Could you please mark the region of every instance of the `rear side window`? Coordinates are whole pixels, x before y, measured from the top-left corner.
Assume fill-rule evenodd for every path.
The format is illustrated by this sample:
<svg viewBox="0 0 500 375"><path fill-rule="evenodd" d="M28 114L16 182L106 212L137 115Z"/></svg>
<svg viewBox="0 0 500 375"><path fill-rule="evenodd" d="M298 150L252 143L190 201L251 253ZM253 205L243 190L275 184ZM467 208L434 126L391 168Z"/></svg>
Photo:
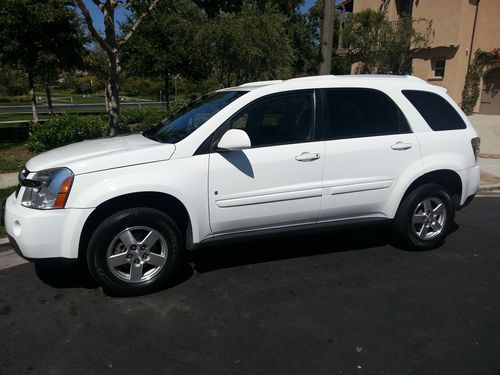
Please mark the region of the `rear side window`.
<svg viewBox="0 0 500 375"><path fill-rule="evenodd" d="M380 91L374 89L352 88L338 88L334 89L325 89L324 103L326 112L325 130L325 139L333 139L352 138L373 136L406 133L411 132L406 119L399 108L387 95Z"/></svg>
<svg viewBox="0 0 500 375"><path fill-rule="evenodd" d="M438 131L464 129L466 128L466 124L454 108L444 98L437 94L430 92L415 90L403 90L402 92L418 111L428 124L433 131Z"/></svg>

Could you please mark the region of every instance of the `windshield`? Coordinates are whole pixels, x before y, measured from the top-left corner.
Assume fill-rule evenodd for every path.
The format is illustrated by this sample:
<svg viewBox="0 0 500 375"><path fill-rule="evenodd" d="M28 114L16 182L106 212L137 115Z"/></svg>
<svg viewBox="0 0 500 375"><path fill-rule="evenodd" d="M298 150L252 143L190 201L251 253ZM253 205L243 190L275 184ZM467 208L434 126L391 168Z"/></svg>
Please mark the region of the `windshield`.
<svg viewBox="0 0 500 375"><path fill-rule="evenodd" d="M248 91L225 91L221 92L213 92L194 100L184 107L175 112L168 118L164 120L155 127L144 132L143 135L151 139L164 143L176 143L184 139L222 109L232 102L246 93Z"/></svg>

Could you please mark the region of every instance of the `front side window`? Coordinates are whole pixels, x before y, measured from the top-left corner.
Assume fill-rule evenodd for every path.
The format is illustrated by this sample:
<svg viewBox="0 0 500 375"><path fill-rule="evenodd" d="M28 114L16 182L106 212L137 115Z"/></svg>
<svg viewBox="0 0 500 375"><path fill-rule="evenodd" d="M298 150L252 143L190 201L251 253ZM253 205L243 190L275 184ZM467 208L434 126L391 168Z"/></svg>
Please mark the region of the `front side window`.
<svg viewBox="0 0 500 375"><path fill-rule="evenodd" d="M397 105L385 94L377 90L372 89L354 88L325 89L324 105L326 112L325 130L325 139L333 139L352 138L373 136L406 133L411 132L406 119Z"/></svg>
<svg viewBox="0 0 500 375"><path fill-rule="evenodd" d="M257 147L300 142L304 142L312 139L313 135L314 113L313 94L310 90L304 92L281 94L259 100L255 103L251 104L230 121L230 128L245 130L251 141L252 147Z"/></svg>
<svg viewBox="0 0 500 375"><path fill-rule="evenodd" d="M402 91L405 96L413 105L429 125L432 130L437 131L464 129L466 128L466 124L458 113L444 98L437 94L431 92L415 90L404 90Z"/></svg>
<svg viewBox="0 0 500 375"><path fill-rule="evenodd" d="M203 96L191 102L186 106L182 108L165 120L164 120L153 129L143 132L144 136L162 143L175 143L180 141L185 138L193 132L222 109L238 98L245 94L248 91L224 91L220 92L213 92Z"/></svg>

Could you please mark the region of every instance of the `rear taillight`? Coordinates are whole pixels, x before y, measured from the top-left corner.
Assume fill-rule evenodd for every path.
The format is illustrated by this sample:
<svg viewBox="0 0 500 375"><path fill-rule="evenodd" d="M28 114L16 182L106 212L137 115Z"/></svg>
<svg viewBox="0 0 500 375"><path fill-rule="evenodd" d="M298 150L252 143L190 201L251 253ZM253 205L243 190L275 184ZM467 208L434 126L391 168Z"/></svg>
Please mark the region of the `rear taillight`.
<svg viewBox="0 0 500 375"><path fill-rule="evenodd" d="M476 138L471 139L471 143L475 158L476 163L477 162L480 150L480 138L478 137L474 137Z"/></svg>

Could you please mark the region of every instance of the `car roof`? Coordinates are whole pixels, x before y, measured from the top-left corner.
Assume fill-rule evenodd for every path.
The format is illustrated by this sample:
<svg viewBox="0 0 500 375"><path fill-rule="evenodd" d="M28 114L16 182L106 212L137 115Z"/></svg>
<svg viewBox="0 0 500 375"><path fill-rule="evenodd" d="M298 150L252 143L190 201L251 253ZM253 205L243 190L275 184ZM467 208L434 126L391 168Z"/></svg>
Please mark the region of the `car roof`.
<svg viewBox="0 0 500 375"><path fill-rule="evenodd" d="M431 85L425 81L417 77L409 75L382 75L376 74L372 75L364 74L358 75L322 75L294 78L286 80L274 80L250 82L238 86L222 89L218 91L252 91L266 87L273 86L277 89L280 87L287 90L293 89L321 87L336 86L337 84L340 86L353 85L357 87L372 87L376 86L381 87L386 85L394 87L395 86L402 89L407 88L412 88L419 86L427 88L437 89L441 91L447 90L438 86Z"/></svg>

